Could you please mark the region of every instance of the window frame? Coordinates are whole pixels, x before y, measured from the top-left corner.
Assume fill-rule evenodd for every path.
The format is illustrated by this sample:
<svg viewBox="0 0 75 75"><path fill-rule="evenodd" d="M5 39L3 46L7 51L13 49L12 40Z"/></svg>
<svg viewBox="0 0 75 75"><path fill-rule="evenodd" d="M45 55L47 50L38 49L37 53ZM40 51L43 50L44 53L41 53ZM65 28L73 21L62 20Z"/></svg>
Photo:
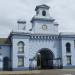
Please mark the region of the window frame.
<svg viewBox="0 0 75 75"><path fill-rule="evenodd" d="M67 65L72 65L72 62L71 55L67 55L66 57L67 63Z"/></svg>
<svg viewBox="0 0 75 75"><path fill-rule="evenodd" d="M75 47L75 39L74 41L74 49Z"/></svg>
<svg viewBox="0 0 75 75"><path fill-rule="evenodd" d="M66 43L66 53L71 53L71 45L68 41L68 43Z"/></svg>
<svg viewBox="0 0 75 75"><path fill-rule="evenodd" d="M17 65L18 65L18 67L24 67L24 56L18 56L18 64ZM23 63L21 65L19 63ZM23 60L21 58L23 58ZM22 60L22 61L19 60ZM22 62L23 61L23 62Z"/></svg>
<svg viewBox="0 0 75 75"><path fill-rule="evenodd" d="M18 53L24 53L24 42L21 41L17 43L19 44L17 45L18 47Z"/></svg>

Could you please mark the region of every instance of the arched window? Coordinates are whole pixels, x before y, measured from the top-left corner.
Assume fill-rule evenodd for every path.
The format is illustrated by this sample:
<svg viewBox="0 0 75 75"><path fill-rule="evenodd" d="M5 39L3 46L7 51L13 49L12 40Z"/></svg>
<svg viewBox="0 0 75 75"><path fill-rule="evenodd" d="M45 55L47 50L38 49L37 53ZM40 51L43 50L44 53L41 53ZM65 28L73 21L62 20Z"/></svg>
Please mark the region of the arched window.
<svg viewBox="0 0 75 75"><path fill-rule="evenodd" d="M46 11L42 11L42 15L45 16L46 16Z"/></svg>
<svg viewBox="0 0 75 75"><path fill-rule="evenodd" d="M66 43L66 52L69 53L71 52L71 44L70 43Z"/></svg>
<svg viewBox="0 0 75 75"><path fill-rule="evenodd" d="M24 42L20 41L19 43L18 41L18 53L24 53Z"/></svg>

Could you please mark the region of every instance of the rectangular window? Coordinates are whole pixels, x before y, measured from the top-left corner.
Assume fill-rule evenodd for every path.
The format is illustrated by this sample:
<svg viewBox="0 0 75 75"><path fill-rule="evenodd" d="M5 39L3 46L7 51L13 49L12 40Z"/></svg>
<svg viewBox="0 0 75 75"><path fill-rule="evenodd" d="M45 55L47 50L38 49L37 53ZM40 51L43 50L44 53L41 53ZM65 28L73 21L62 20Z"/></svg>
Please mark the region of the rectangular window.
<svg viewBox="0 0 75 75"><path fill-rule="evenodd" d="M75 39L74 41L74 48L75 46Z"/></svg>
<svg viewBox="0 0 75 75"><path fill-rule="evenodd" d="M1 49L2 49L1 45L0 48Z"/></svg>
<svg viewBox="0 0 75 75"><path fill-rule="evenodd" d="M18 67L24 67L24 56L18 56Z"/></svg>
<svg viewBox="0 0 75 75"><path fill-rule="evenodd" d="M0 45L0 55L2 55L1 51L2 47Z"/></svg>
<svg viewBox="0 0 75 75"><path fill-rule="evenodd" d="M67 56L67 65L71 65L71 56Z"/></svg>
<svg viewBox="0 0 75 75"><path fill-rule="evenodd" d="M18 53L24 53L24 47L18 47Z"/></svg>
<svg viewBox="0 0 75 75"><path fill-rule="evenodd" d="M66 53L71 53L71 51L70 47L67 47L66 49Z"/></svg>

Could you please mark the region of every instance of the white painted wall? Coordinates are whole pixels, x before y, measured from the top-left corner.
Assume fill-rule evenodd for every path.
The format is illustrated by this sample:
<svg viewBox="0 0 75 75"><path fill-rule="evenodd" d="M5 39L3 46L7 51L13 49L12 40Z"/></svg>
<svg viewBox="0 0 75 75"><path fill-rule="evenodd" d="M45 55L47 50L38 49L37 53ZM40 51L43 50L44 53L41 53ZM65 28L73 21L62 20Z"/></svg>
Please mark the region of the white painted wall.
<svg viewBox="0 0 75 75"><path fill-rule="evenodd" d="M58 53L59 49L59 40L49 40L43 39L45 40L33 39L29 39L29 37L23 36L13 36L13 42L12 40L13 44L13 48L12 52L13 50L12 55L13 53L12 57L13 55L12 60L13 60L12 63L13 61L12 65L13 69L15 68L19 68L18 65L18 55L23 55L23 54L18 54L18 49L17 44L19 41L23 41L25 45L24 48L24 56L25 61L24 62L24 66L25 68L29 67L30 61L29 63L29 59L32 59L40 49L45 48L46 48L50 49L53 53L55 58L58 58L59 56L59 51Z"/></svg>
<svg viewBox="0 0 75 75"><path fill-rule="evenodd" d="M26 38L22 36L18 36L20 37L15 38L17 37L13 37L12 42L13 43L12 48L13 48L12 53L12 61L13 59L12 63L12 67L13 69L20 68L24 68L22 67L18 67L18 56L20 55L24 55L24 67L27 68L29 67L29 50L28 52L29 48L29 40ZM21 42L19 41L23 41L25 45L24 46L24 54L18 54L18 45L17 47L18 42Z"/></svg>
<svg viewBox="0 0 75 75"><path fill-rule="evenodd" d="M0 61L1 59L0 64L0 69L3 69L3 58L5 57L9 57L7 58L11 59L10 56L10 52L11 48L10 50L10 45L0 45L1 49L0 50L1 55L0 56ZM11 64L10 65L11 67Z"/></svg>
<svg viewBox="0 0 75 75"><path fill-rule="evenodd" d="M39 12L37 16L37 14L32 18L35 18L31 20L33 20L32 23L32 29L33 33L37 33L36 34L38 33L47 34L57 34L58 32L58 25L54 25L54 21L51 20L55 20L50 16L49 9L45 8L47 7L41 8L41 7L35 11L37 12L35 13ZM42 27L42 25L46 25L47 26L47 30L43 30ZM44 16L42 15L42 11L45 11L46 13L46 15Z"/></svg>
<svg viewBox="0 0 75 75"><path fill-rule="evenodd" d="M57 40L38 40L32 39L34 40L30 40L29 49L29 57L32 58L36 55L37 52L43 48L47 48L51 50L54 54L55 58L59 57L56 55L58 55L57 51L58 53L59 46L57 45L59 45Z"/></svg>
<svg viewBox="0 0 75 75"><path fill-rule="evenodd" d="M54 22L44 21L35 21L33 24L33 29L32 30L33 32L39 34L37 33L48 34L57 34L58 32L58 26L56 26L52 23ZM44 25L48 26L47 27L47 30L43 30L42 27Z"/></svg>
<svg viewBox="0 0 75 75"><path fill-rule="evenodd" d="M74 42L74 38L62 38L61 42L62 40L62 54L63 66L75 66L75 59L74 61L75 57L75 53ZM67 56L66 51L66 43L68 43L68 41L71 45L71 55L72 59L71 57L72 63L72 65L67 65L66 54Z"/></svg>

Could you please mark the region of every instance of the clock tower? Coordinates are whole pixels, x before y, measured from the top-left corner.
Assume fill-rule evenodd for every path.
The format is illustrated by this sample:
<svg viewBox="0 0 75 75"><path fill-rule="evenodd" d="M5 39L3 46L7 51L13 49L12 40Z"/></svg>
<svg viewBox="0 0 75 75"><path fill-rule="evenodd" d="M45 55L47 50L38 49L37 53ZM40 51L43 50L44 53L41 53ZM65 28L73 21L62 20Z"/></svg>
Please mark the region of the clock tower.
<svg viewBox="0 0 75 75"><path fill-rule="evenodd" d="M55 21L50 15L49 10L50 7L44 4L42 5L36 6L35 11L36 11L36 15L34 16L33 17L31 21L32 25L32 32L38 34L38 33L41 34L57 34L58 32L58 25Z"/></svg>

